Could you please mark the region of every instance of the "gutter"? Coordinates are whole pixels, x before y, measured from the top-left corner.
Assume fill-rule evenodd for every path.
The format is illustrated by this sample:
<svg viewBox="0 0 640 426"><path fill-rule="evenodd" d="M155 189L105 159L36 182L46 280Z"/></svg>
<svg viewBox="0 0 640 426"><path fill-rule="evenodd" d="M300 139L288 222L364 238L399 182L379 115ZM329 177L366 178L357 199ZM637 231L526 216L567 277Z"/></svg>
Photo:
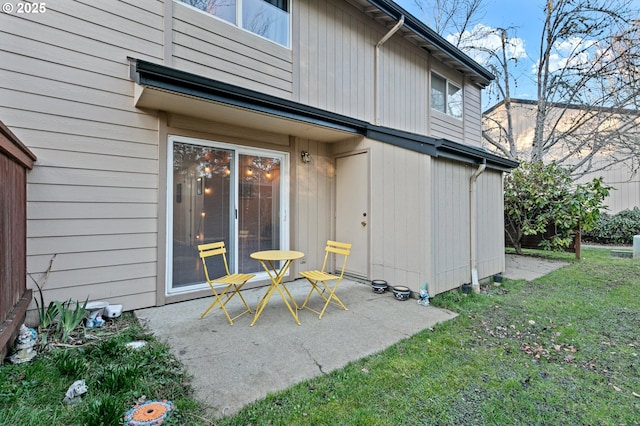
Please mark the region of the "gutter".
<svg viewBox="0 0 640 426"><path fill-rule="evenodd" d="M486 161L483 161L471 176L470 181L470 256L471 280L472 290L476 293L480 293L480 287L478 278L477 261L477 203L476 196L477 178L486 170Z"/></svg>

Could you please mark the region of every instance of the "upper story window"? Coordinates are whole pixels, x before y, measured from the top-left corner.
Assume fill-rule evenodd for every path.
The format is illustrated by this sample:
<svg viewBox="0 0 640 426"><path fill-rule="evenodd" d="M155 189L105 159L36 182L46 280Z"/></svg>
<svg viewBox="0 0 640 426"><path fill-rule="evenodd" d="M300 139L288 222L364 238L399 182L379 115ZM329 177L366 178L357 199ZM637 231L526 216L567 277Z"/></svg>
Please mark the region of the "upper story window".
<svg viewBox="0 0 640 426"><path fill-rule="evenodd" d="M431 108L446 114L457 119L462 119L463 111L463 104L462 89L442 76L432 72L431 75Z"/></svg>
<svg viewBox="0 0 640 426"><path fill-rule="evenodd" d="M289 0L179 0L189 5L244 29L289 48L290 33Z"/></svg>

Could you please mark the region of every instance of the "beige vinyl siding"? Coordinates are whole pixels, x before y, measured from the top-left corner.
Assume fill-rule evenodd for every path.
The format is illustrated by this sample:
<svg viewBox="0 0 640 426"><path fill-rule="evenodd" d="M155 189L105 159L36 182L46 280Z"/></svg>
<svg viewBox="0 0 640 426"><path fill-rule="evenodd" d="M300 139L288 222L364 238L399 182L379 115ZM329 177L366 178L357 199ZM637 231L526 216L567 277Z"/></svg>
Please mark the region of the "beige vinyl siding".
<svg viewBox="0 0 640 426"><path fill-rule="evenodd" d="M433 237L431 241L434 247L433 252L433 269L434 281L431 287L433 295L458 286L465 282L470 282L470 245L469 198L469 180L473 170L470 166L448 160L433 160L432 175L433 187L432 191Z"/></svg>
<svg viewBox="0 0 640 426"><path fill-rule="evenodd" d="M292 54L291 50L186 5L178 1L173 1L172 66L190 72L289 100L292 96Z"/></svg>
<svg viewBox="0 0 640 426"><path fill-rule="evenodd" d="M157 275L158 121L156 115L133 108L133 82L129 79L129 56L162 63L163 45L163 5L160 1L76 2L62 0L47 4L47 12L39 15L0 15L0 117L39 156L35 168L28 174L27 271L40 280L54 255L55 259L45 289L45 301L75 299L103 299L123 304L127 310L155 304Z"/></svg>
<svg viewBox="0 0 640 426"><path fill-rule="evenodd" d="M372 169L371 184L372 199L370 217L371 235L372 279L384 279L393 285L407 285L416 292L423 283L430 280L431 263L428 243L431 239L429 223L430 219L430 178L432 161L431 157L390 145L372 142Z"/></svg>
<svg viewBox="0 0 640 426"><path fill-rule="evenodd" d="M379 74L380 96L379 102L380 118L380 125L416 133L423 134L427 132L427 120L429 111L428 84L428 61L425 53L417 50L415 46L395 36L382 46L380 56L381 69Z"/></svg>
<svg viewBox="0 0 640 426"><path fill-rule="evenodd" d="M505 268L504 243L504 210L503 187L503 177L501 172L488 169L478 177L476 191L477 199L477 250L478 274L481 279L503 272Z"/></svg>
<svg viewBox="0 0 640 426"><path fill-rule="evenodd" d="M463 140L464 134L463 121L449 116L443 113L430 109L430 130L429 135L435 138L442 138L458 142Z"/></svg>
<svg viewBox="0 0 640 426"><path fill-rule="evenodd" d="M296 54L294 84L296 101L357 118L373 121L373 47L375 43L376 32L371 28L371 21L344 2L309 0L297 2L293 6L294 26L293 48Z"/></svg>
<svg viewBox="0 0 640 426"><path fill-rule="evenodd" d="M430 200L431 186L430 182L432 157L365 138L361 140L355 139L344 144L335 144L332 148L335 155L343 155L356 151L369 150L371 164L370 187L370 210L367 217L370 229L370 279L383 279L394 285L407 285L415 290L431 279L431 253Z"/></svg>
<svg viewBox="0 0 640 426"><path fill-rule="evenodd" d="M380 48L378 69L379 117L375 117L375 46L389 29L377 24L347 3L340 1L308 0L298 2L294 11L294 46L297 57L295 62L296 72L294 77L295 97L297 101L371 122L381 119L378 124L417 133L425 134L427 130L428 108L428 53L395 35Z"/></svg>
<svg viewBox="0 0 640 426"><path fill-rule="evenodd" d="M306 139L297 139L294 155L302 150L310 153L312 159L311 163L303 163L297 158L293 158L292 164L295 164L295 175L292 180L292 198L291 208L293 217L292 226L292 249L304 252L306 257L297 263L300 269L320 269L324 258L326 241L332 237L334 208L333 201L334 181L333 176L334 164L329 145Z"/></svg>
<svg viewBox="0 0 640 426"><path fill-rule="evenodd" d="M463 89L464 107L463 117L464 121L464 137L463 142L472 146L481 147L482 145L482 136L481 131L482 127L481 100L481 92L479 88L471 84L466 84Z"/></svg>

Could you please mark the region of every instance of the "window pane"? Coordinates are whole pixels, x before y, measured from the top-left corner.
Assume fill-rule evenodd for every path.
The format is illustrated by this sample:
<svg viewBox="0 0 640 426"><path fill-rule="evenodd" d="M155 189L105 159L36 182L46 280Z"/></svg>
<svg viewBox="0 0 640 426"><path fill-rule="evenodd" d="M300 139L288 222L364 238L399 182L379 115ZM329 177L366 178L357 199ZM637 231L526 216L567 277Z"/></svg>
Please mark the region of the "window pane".
<svg viewBox="0 0 640 426"><path fill-rule="evenodd" d="M231 23L236 24L236 0L180 0L187 4Z"/></svg>
<svg viewBox="0 0 640 426"><path fill-rule="evenodd" d="M458 87L450 83L449 83L448 87L447 108L447 113L453 117L461 119L462 117L463 105L462 90Z"/></svg>
<svg viewBox="0 0 640 426"><path fill-rule="evenodd" d="M250 254L257 251L280 249L280 159L276 158L241 154L239 157L238 180L238 268L240 273L254 273L261 270L260 262L250 258Z"/></svg>
<svg viewBox="0 0 640 426"><path fill-rule="evenodd" d="M431 73L431 107L436 110L444 113L446 112L445 107L446 85L446 80L438 75Z"/></svg>
<svg viewBox="0 0 640 426"><path fill-rule="evenodd" d="M231 151L179 143L175 143L173 153L173 288L184 286L205 281L201 263L198 254L197 245L207 243L222 241L229 247L230 223L230 175ZM221 263L207 264L211 277L225 275L224 265Z"/></svg>
<svg viewBox="0 0 640 426"><path fill-rule="evenodd" d="M281 2L258 0L243 0L242 23L242 27L247 30L288 47L289 43L289 13L284 9L271 3L283 3L279 6L286 6L286 2Z"/></svg>

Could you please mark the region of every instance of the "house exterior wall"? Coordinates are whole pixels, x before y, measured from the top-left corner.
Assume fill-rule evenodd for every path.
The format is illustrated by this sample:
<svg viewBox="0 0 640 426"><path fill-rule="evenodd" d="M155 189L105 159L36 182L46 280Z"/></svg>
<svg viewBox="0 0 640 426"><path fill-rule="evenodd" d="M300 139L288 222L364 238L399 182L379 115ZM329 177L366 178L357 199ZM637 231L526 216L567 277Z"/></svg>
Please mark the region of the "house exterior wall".
<svg viewBox="0 0 640 426"><path fill-rule="evenodd" d="M28 176L27 201L27 271L37 279L42 279L52 257L56 255L45 289L47 300L118 298L127 307L151 306L155 303L157 273L158 121L155 113L138 111L132 107L133 82L129 78L128 56L146 58L151 61L162 61L163 6L159 1L146 1L142 8L138 1L104 3L61 1L47 5L47 11L41 14L17 15L0 14L0 114L7 125L39 157L36 166Z"/></svg>
<svg viewBox="0 0 640 426"><path fill-rule="evenodd" d="M486 169L477 179L477 227L478 235L477 239L478 271L479 277L488 277L505 270L505 248L503 235L504 231L504 202L503 177L502 173Z"/></svg>
<svg viewBox="0 0 640 426"><path fill-rule="evenodd" d="M374 123L374 45L388 30L345 1L298 0L292 2L292 49L287 49L174 1L147 0L104 2L60 0L47 5L47 12L39 15L0 15L0 118L39 158L28 178L27 269L36 279L43 277L54 254L55 258L45 289L46 300L99 299L123 304L129 310L163 303L166 234L166 152L168 135L180 135L288 151L293 159L291 174L292 246L309 247L303 268L317 267L325 241L332 236L335 156L352 150L367 149L371 155L372 232L370 261L372 274L405 283L442 282L440 290L458 285L468 261L464 227L459 229L443 207L459 201L468 205L468 169L360 136L332 144L288 136L235 127L221 123L134 107L135 84L130 78L129 58L143 59L285 99L289 99ZM403 38L394 36L382 46L379 65L379 124L411 132L473 143L479 140L474 118L479 112L479 88L460 80L459 74L437 64L439 72L465 86L465 121L433 116L429 110L428 83L432 56ZM298 159L300 150L308 150L315 161L303 167ZM440 230L439 220L445 221L454 238ZM448 258L440 254L440 243L446 242ZM445 188L461 193L434 196ZM417 232L422 238L406 239Z"/></svg>
<svg viewBox="0 0 640 426"><path fill-rule="evenodd" d="M167 0L166 14L172 14L172 23L171 35L165 42L167 46L166 64L190 72L287 99L291 99L293 95L293 77L292 50L266 40L178 1Z"/></svg>

